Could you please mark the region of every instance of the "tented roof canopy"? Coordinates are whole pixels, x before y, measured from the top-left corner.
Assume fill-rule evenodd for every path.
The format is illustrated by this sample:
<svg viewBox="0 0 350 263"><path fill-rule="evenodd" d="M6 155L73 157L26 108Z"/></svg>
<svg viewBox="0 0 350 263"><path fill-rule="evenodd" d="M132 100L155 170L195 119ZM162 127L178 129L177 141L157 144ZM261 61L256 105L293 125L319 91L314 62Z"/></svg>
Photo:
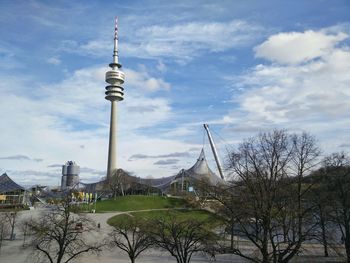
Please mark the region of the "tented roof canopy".
<svg viewBox="0 0 350 263"><path fill-rule="evenodd" d="M25 189L21 186L16 183L5 173L0 176L0 193L14 192L19 191L24 191Z"/></svg>
<svg viewBox="0 0 350 263"><path fill-rule="evenodd" d="M225 182L213 172L209 167L203 149L202 150L195 164L191 168L187 169L182 169L177 175L160 178L152 178L147 179L143 178L139 178L134 176L129 176L134 180L131 180L142 185L148 185L159 189L162 191L167 191L170 187L171 184L185 177L192 179L201 181L202 180L206 180L213 185L221 184ZM84 187L85 191L92 192L100 191L105 187L103 181L89 184L83 183L82 184Z"/></svg>
<svg viewBox="0 0 350 263"><path fill-rule="evenodd" d="M214 185L218 184L223 182L223 180L216 175L209 167L204 153L204 152L203 148L198 158L196 163L190 168L187 170L182 169L176 177L176 178L180 178L183 176L192 178L198 180L209 180L210 183Z"/></svg>

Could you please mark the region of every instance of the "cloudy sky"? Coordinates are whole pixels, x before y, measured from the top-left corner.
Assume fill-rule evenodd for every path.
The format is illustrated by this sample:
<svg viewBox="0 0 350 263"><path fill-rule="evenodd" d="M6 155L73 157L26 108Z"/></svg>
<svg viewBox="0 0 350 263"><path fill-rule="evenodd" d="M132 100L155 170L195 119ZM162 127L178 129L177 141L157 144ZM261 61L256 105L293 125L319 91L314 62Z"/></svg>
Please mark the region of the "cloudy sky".
<svg viewBox="0 0 350 263"><path fill-rule="evenodd" d="M201 125L208 122L223 160L228 149L236 148L241 139L275 128L284 128L292 132L306 131L316 136L324 154L336 151L350 151L350 2L346 0L306 0L283 1L278 0L164 1L157 0L133 1L40 1L36 0L20 1L0 1L0 173L6 172L18 182L27 185L35 184L56 185L60 182L60 166L68 160L75 160L81 167L81 179L89 183L105 176L107 161L110 103L104 99L104 75L112 58L114 23L114 17L119 16L120 61L126 75L125 100L119 104L118 165L140 177L159 177L172 175L182 168L189 168L195 161L204 145L211 168L215 170L213 159Z"/></svg>

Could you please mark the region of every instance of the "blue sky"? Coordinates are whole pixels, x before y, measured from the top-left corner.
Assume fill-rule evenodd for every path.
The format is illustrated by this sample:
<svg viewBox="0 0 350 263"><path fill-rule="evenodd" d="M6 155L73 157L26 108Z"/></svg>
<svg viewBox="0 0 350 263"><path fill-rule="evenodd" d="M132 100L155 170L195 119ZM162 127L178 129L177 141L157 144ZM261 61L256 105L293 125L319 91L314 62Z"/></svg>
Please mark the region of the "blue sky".
<svg viewBox="0 0 350 263"><path fill-rule="evenodd" d="M301 1L197 1L82 1L0 1L0 115L2 122L0 141L0 172L6 172L18 182L28 185L35 183L57 185L60 179L60 166L68 160L75 160L82 167L81 178L89 183L105 176L107 161L110 103L104 99L104 75L112 58L114 23L114 17L119 16L119 55L126 76L124 101L119 104L118 162L120 167L142 177L159 177L173 175L183 168L189 168L195 161L204 145L210 166L215 170L207 139L203 139L203 122L210 125L222 159L224 160L227 148L235 148L244 138L276 128L284 128L292 132L306 131L316 136L324 155L334 151L349 151L350 128L350 2L345 0L323 1L319 0Z"/></svg>

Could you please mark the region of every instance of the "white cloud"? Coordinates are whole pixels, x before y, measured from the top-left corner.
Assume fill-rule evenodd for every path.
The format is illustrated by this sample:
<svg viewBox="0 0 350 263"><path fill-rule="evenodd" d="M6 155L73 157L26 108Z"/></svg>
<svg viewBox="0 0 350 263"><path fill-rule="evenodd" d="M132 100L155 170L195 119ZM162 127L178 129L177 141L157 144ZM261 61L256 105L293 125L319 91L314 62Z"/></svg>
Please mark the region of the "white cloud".
<svg viewBox="0 0 350 263"><path fill-rule="evenodd" d="M159 71L163 73L167 71L167 67L166 66L161 59L160 61L159 59L157 66L156 66L158 70Z"/></svg>
<svg viewBox="0 0 350 263"><path fill-rule="evenodd" d="M97 40L92 40L86 43L81 45L77 50L70 50L71 46L73 47L78 44L74 42L67 41L63 43L64 47L63 49L67 48L65 49L68 51L79 52L77 53L89 55L99 56L103 54L107 51L111 51L111 41L102 40L100 39L95 39Z"/></svg>
<svg viewBox="0 0 350 263"><path fill-rule="evenodd" d="M47 61L47 63L54 65L59 65L61 64L61 60L57 57L50 57Z"/></svg>
<svg viewBox="0 0 350 263"><path fill-rule="evenodd" d="M269 37L267 41L254 48L256 57L263 58L280 63L287 64L296 64L304 62L327 55L337 44L348 37L345 33L329 34L326 30L316 31L309 30L304 32L296 32L280 33Z"/></svg>
<svg viewBox="0 0 350 263"><path fill-rule="evenodd" d="M177 24L170 26L162 26L156 25L141 28L135 32L135 36L130 37L131 41L122 48L127 55L143 57L174 57L181 60L186 60L199 55L204 51L215 52L219 52L223 51L252 42L264 30L259 26L255 25L239 20L234 20L227 22L196 22Z"/></svg>
<svg viewBox="0 0 350 263"><path fill-rule="evenodd" d="M125 73L127 77L126 81L128 86L135 87L139 89L144 89L150 91L165 90L169 90L170 88L170 84L159 78L157 78L150 76L148 72L144 70L140 71L136 71L129 69L125 69Z"/></svg>
<svg viewBox="0 0 350 263"><path fill-rule="evenodd" d="M172 137L172 138L176 137L180 137L179 138L188 136L192 135L196 133L196 131L193 127L183 124L182 125L174 128L174 126L171 130L167 131L165 135L164 136L168 138ZM193 123L190 124L193 125Z"/></svg>
<svg viewBox="0 0 350 263"><path fill-rule="evenodd" d="M134 28L124 37L120 44L120 51L123 56L129 56L141 58L174 58L180 62L187 61L205 52L221 52L253 42L265 31L261 26L249 23L242 20L233 20L226 22L200 22L178 23L168 26L153 25ZM80 44L80 48L77 48L78 43L71 41L66 41L62 42L60 49L70 52L78 53L83 55L106 56L111 45L111 41L104 38L93 39L85 43ZM161 71L163 67L160 63ZM110 37L110 34L105 35Z"/></svg>
<svg viewBox="0 0 350 263"><path fill-rule="evenodd" d="M350 52L345 50L335 49L328 54L322 57L323 61L316 61L300 66L258 65L251 73L245 76L243 81L245 85L257 87L245 92L242 96L242 108L249 112L253 112L266 120L274 122L281 121L285 121L291 118L299 118L303 119L309 116L335 117L344 116L350 109L350 105L348 102L350 98L350 76L347 74L350 69Z"/></svg>
<svg viewBox="0 0 350 263"><path fill-rule="evenodd" d="M237 86L243 88L242 92L232 100L239 107L217 122L230 123L231 128L240 133L256 133L263 130L274 128L287 128L293 131L306 130L315 134L321 141L326 151L336 151L337 147L350 139L349 135L344 128L350 124L350 74L350 48L344 44L340 48L335 44L345 38L344 34L340 33L329 35L307 31L303 33L281 33L276 36L297 36L297 42L288 42L283 45L278 41L273 50L268 48L272 47L270 40L277 40L273 36L269 38L268 45L264 46L266 52L264 56L281 63L262 64L255 66L245 74L235 79ZM310 45L313 36L317 39L322 39L323 43L316 43L314 49ZM292 43L298 47L299 52L290 47ZM301 40L306 33L306 44ZM290 48L291 55L286 51ZM317 57L321 58L316 60L311 59ZM293 63L302 62L302 65Z"/></svg>

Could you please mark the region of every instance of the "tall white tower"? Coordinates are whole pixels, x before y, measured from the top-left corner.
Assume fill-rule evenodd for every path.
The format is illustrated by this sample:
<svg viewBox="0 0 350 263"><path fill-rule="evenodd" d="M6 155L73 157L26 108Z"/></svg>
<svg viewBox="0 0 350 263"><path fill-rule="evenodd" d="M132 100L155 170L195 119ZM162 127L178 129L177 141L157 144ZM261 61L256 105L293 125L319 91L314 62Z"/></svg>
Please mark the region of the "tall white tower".
<svg viewBox="0 0 350 263"><path fill-rule="evenodd" d="M111 85L106 86L105 99L111 101L110 131L109 138L108 166L107 167L107 179L111 174L117 167L117 102L123 100L123 92L124 88L122 86L124 82L125 78L125 74L121 70L122 65L118 61L118 18L116 18L115 21L114 47L113 56L113 62L109 64L110 70L106 72L105 81Z"/></svg>

